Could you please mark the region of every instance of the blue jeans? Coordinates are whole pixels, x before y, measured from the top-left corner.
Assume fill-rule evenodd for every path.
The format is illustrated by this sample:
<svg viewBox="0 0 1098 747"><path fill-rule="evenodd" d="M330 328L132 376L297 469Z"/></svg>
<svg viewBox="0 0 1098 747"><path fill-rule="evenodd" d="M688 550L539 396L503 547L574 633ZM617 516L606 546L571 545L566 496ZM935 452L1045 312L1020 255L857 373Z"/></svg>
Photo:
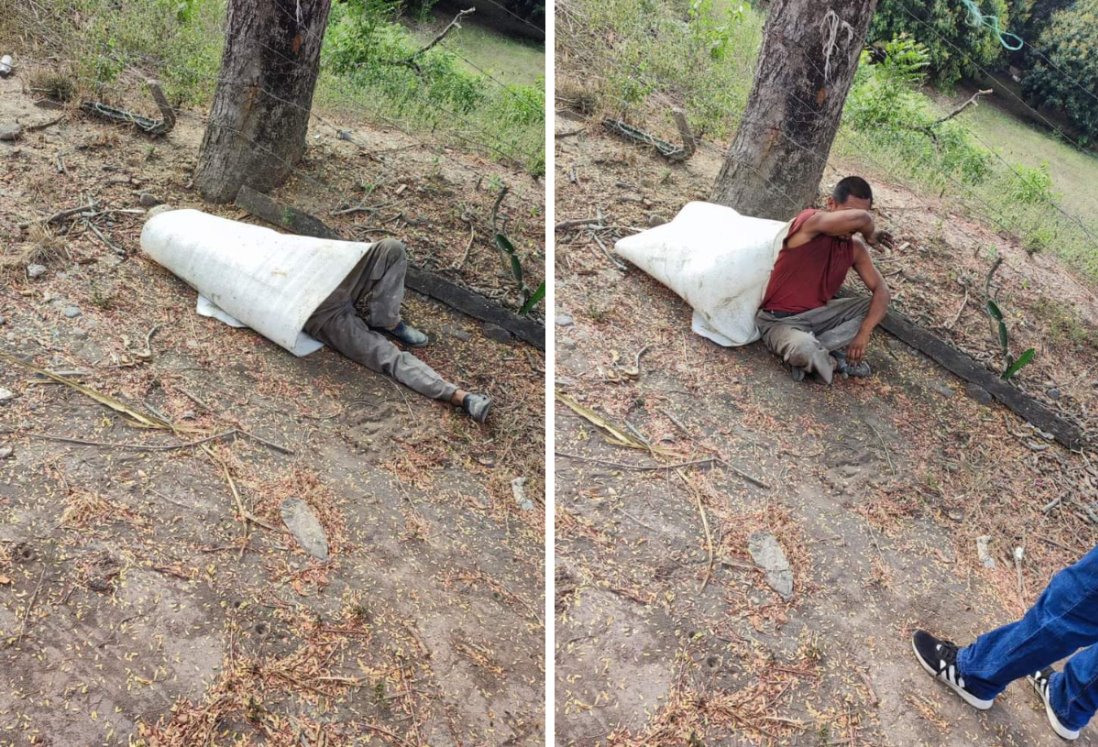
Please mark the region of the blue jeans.
<svg viewBox="0 0 1098 747"><path fill-rule="evenodd" d="M1098 546L1073 565L1057 573L1035 603L1020 620L982 635L958 653L957 667L965 682L965 689L980 699L990 699L1002 692L1011 681L1036 672L1073 653L1063 671L1051 677L1049 689L1050 704L1062 724L1069 729L1079 729L1086 725L1098 708L1098 644L1098 606Z"/></svg>

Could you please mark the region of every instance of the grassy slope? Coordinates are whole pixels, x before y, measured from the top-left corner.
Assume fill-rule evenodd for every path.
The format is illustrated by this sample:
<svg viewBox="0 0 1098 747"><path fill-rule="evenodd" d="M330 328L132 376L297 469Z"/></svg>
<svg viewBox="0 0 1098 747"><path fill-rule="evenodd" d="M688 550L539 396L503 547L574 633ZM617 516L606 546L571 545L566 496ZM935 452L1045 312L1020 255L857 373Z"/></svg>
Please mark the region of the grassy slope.
<svg viewBox="0 0 1098 747"><path fill-rule="evenodd" d="M460 30L451 32L443 42L443 47L466 59L460 63L472 73L486 72L503 83L535 85L545 76L545 52L542 46L503 36L472 21L466 20ZM414 36L427 44L451 19L447 17L438 16L430 22L411 29ZM469 66L465 60L474 64Z"/></svg>
<svg viewBox="0 0 1098 747"><path fill-rule="evenodd" d="M962 116L964 125L978 132L986 141L995 145L999 153L1007 160L1035 168L1047 162L1053 181L1053 188L1059 195L1059 202L1069 212L1087 220L1088 216L1098 215L1098 194L1091 188L1098 173L1098 157L1080 151L1019 120L997 104L993 97L983 99L977 107L966 110ZM932 97L945 113L971 95L971 91L963 91L952 97L937 95Z"/></svg>

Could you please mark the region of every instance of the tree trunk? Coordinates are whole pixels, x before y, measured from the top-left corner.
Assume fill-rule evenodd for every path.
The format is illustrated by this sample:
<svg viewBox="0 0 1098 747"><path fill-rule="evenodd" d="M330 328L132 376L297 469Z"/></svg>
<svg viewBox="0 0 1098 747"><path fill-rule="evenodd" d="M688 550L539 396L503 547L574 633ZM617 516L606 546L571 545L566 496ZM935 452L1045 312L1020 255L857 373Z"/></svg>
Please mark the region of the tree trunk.
<svg viewBox="0 0 1098 747"><path fill-rule="evenodd" d="M319 67L319 55L332 0L230 0L226 39L218 83L200 152L194 183L205 198L219 203L233 200L242 184L266 192L283 183L304 151L311 104Z"/></svg>
<svg viewBox="0 0 1098 747"><path fill-rule="evenodd" d="M877 0L773 0L764 29L764 38L746 111L713 189L710 200L751 216L784 220L813 203L853 77Z"/></svg>

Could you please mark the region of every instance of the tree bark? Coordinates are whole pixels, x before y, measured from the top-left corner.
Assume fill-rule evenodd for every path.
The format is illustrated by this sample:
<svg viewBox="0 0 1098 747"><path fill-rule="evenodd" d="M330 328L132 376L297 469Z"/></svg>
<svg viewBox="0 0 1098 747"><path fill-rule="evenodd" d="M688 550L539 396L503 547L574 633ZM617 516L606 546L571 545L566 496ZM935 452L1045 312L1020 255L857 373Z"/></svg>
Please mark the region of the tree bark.
<svg viewBox="0 0 1098 747"><path fill-rule="evenodd" d="M232 201L242 184L266 192L283 183L304 151L312 98L319 70L319 55L332 0L230 0L225 44L218 83L201 147L194 183L204 198L216 202Z"/></svg>
<svg viewBox="0 0 1098 747"><path fill-rule="evenodd" d="M877 0L774 0L770 7L752 89L744 116L711 194L711 200L748 215L784 220L813 204L864 42Z"/></svg>

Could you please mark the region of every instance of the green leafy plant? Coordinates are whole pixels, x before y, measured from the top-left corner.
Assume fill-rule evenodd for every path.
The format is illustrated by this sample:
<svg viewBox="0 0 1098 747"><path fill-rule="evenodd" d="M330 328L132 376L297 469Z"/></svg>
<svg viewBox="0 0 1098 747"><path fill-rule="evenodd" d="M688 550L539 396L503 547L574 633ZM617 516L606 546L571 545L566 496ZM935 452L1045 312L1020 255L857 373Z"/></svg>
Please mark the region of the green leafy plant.
<svg viewBox="0 0 1098 747"><path fill-rule="evenodd" d="M999 377L1004 380L1010 380L1023 368L1031 362L1035 356L1035 348L1027 348L1016 360L1009 350L1009 338L1004 316L1000 308L992 299L988 299L986 308L996 330L998 341L1005 364L1005 368Z"/></svg>

